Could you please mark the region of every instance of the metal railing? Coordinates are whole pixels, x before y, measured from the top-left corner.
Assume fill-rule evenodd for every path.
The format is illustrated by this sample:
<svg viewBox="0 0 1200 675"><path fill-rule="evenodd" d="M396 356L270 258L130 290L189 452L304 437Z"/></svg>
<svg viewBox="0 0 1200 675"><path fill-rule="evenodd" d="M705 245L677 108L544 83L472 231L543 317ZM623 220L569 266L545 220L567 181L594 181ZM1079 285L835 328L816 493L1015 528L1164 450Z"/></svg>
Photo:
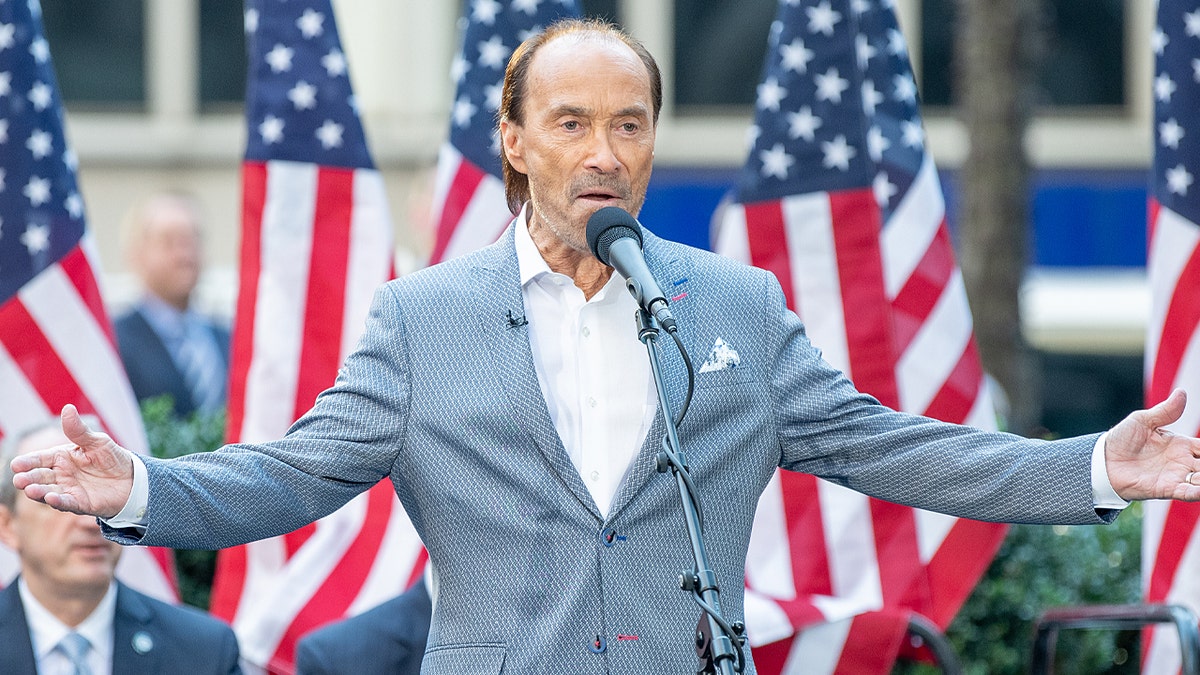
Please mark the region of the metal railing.
<svg viewBox="0 0 1200 675"><path fill-rule="evenodd" d="M1182 675L1200 675L1200 628L1196 614L1184 606L1153 604L1149 605L1106 605L1059 608L1046 611L1037 621L1031 671L1035 675L1052 675L1056 641L1060 631L1066 629L1088 629L1127 630L1140 629L1148 624L1173 623L1177 629L1182 653Z"/></svg>

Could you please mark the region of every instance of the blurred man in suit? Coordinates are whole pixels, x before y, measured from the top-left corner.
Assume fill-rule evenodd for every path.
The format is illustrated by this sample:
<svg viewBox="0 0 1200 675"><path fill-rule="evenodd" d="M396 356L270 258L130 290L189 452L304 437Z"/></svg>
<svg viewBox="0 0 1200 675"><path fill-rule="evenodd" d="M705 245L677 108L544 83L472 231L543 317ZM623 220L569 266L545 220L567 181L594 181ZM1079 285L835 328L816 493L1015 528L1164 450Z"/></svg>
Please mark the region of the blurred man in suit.
<svg viewBox="0 0 1200 675"><path fill-rule="evenodd" d="M94 518L65 513L25 497L11 485L11 470L4 468L5 478L0 483L0 540L18 553L22 574L0 593L0 670L11 675L98 675L178 672L219 674L240 673L238 643L230 627L195 609L168 605L143 595L114 580L114 572L122 547L105 540ZM52 418L38 428L6 438L0 458L7 468L14 456L65 442L56 419Z"/></svg>
<svg viewBox="0 0 1200 675"><path fill-rule="evenodd" d="M392 675L419 675L430 626L432 603L426 583L418 583L406 592L363 613L328 625L306 635L298 642L296 652L297 675L350 675L354 673L388 673Z"/></svg>
<svg viewBox="0 0 1200 675"><path fill-rule="evenodd" d="M154 195L131 211L125 225L126 252L131 266L142 284L143 295L130 311L114 320L120 354L138 401L166 394L172 396L176 414L182 417L197 411L212 412L224 406L229 356L229 332L215 322L197 313L191 306L191 298L202 270L201 221L199 206L193 198L182 193L163 193Z"/></svg>

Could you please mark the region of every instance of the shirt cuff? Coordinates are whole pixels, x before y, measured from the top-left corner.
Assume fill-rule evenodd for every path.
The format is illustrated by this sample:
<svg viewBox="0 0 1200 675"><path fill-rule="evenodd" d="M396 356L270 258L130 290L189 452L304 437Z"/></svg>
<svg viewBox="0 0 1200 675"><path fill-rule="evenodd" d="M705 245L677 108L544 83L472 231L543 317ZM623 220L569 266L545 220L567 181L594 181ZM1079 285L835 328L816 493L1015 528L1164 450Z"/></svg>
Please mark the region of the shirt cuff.
<svg viewBox="0 0 1200 675"><path fill-rule="evenodd" d="M1131 503L1119 497L1112 486L1108 476L1105 457L1105 443L1107 434L1105 433L1098 438L1092 452L1091 469L1091 479L1093 491L1093 499L1094 507L1098 509L1121 510Z"/></svg>
<svg viewBox="0 0 1200 675"><path fill-rule="evenodd" d="M148 481L147 470L143 461L136 453L132 457L134 468L133 485L129 496L123 508L116 515L109 519L100 519L106 524L115 529L134 529L141 533L145 532L147 524L146 513L148 502Z"/></svg>

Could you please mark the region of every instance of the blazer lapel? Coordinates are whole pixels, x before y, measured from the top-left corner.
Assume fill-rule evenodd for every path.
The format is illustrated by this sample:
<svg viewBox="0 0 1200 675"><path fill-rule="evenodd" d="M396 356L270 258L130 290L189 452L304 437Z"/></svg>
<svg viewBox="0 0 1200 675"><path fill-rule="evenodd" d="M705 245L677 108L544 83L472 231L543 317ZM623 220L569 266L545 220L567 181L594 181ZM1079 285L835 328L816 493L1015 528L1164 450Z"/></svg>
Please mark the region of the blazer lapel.
<svg viewBox="0 0 1200 675"><path fill-rule="evenodd" d="M148 675L164 672L159 657L161 650L155 642L156 638L150 627L153 617L153 611L145 602L130 589L118 582L116 609L114 619L113 673L143 674Z"/></svg>
<svg viewBox="0 0 1200 675"><path fill-rule="evenodd" d="M670 255L671 251L665 241L644 230L644 251L647 263L662 291L667 297L678 327L678 334L691 359L695 362L694 344L695 334L694 302L689 296L691 266L688 261ZM660 405L642 447L635 457L618 489L608 516L610 522L657 473L657 455L661 448L666 431L665 419ZM687 391L687 370L674 341L662 330L656 340L659 364L673 415L677 417ZM680 439L686 450L686 439Z"/></svg>
<svg viewBox="0 0 1200 675"><path fill-rule="evenodd" d="M26 617L20 597L16 578L0 592L0 641L4 655L2 660L4 672L33 674L37 672L34 651Z"/></svg>
<svg viewBox="0 0 1200 675"><path fill-rule="evenodd" d="M492 347L493 366L499 374L514 418L529 435L568 490L600 521L602 516L558 436L538 381L529 340L528 325L523 323L525 313L512 225L498 242L489 248L480 265L474 268L477 304L476 311L480 329Z"/></svg>

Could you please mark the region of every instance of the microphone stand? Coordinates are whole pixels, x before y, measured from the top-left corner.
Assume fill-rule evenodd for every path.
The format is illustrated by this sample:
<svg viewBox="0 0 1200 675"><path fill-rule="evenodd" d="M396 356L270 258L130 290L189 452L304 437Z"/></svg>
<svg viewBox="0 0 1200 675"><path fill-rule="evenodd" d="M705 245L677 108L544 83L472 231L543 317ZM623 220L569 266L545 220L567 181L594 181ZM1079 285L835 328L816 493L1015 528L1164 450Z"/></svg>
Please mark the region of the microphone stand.
<svg viewBox="0 0 1200 675"><path fill-rule="evenodd" d="M662 451L657 456L657 468L660 473L673 472L677 482L695 563L694 569L683 571L680 576L680 589L690 593L702 611L696 630L695 645L699 662L697 674L729 675L743 671L744 657L742 651L744 626L740 621L731 625L723 618L716 575L710 568L703 539L701 510L695 486L691 479L684 452L678 437L677 423L672 414L660 365L657 342L660 331L655 319L642 308L636 312L639 340L646 346L666 428ZM685 361L689 358L680 343L680 352Z"/></svg>

